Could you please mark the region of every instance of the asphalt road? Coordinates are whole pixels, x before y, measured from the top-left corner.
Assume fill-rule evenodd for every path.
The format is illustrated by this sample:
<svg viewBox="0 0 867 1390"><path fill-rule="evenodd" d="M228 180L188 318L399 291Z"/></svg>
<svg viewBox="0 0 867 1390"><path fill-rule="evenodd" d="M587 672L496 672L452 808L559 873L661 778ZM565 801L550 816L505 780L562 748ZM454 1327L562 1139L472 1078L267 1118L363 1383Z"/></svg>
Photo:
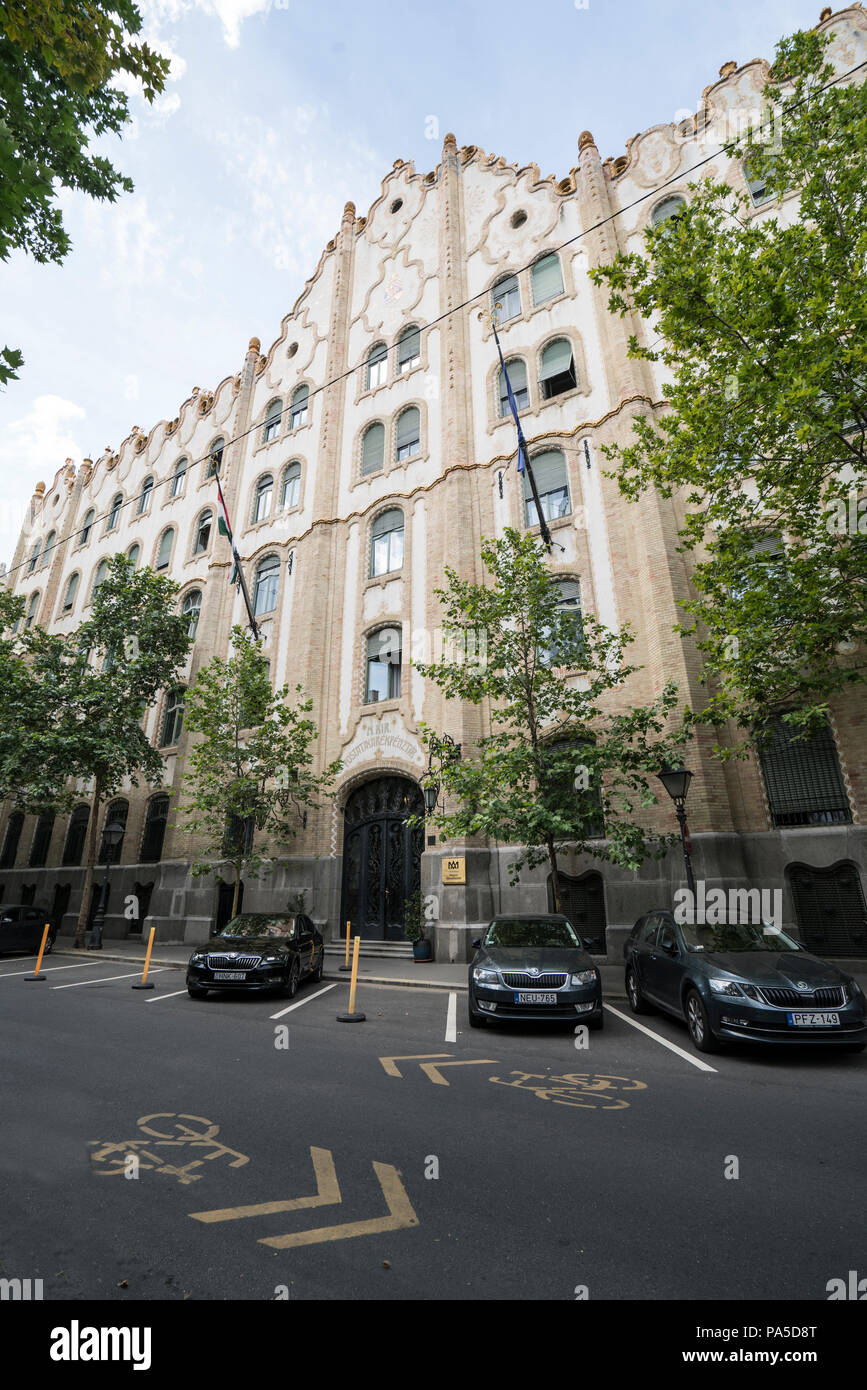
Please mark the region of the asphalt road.
<svg viewBox="0 0 867 1390"><path fill-rule="evenodd" d="M570 1032L529 1025L469 1030L463 995L365 985L358 992L366 1023L338 1024L349 986L305 984L295 1000L217 996L192 1002L177 970L156 971L154 992L132 992L133 971L115 962L49 963L43 985L23 979L33 962L6 956L0 963L0 1007L4 1040L0 1174L5 1195L0 1276L41 1279L48 1300L491 1299L590 1300L827 1300L827 1281L867 1267L863 1217L866 1056L810 1050L772 1054L760 1049L699 1059L681 1026L656 1014L639 1020L653 1035L636 1030L619 1000L581 1051Z"/></svg>

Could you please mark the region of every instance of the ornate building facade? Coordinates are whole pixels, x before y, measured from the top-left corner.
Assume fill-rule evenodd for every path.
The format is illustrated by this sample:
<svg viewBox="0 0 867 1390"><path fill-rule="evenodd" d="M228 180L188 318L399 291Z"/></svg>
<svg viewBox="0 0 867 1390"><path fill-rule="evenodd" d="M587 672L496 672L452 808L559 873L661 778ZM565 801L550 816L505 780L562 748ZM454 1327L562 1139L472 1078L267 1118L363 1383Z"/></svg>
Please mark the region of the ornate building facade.
<svg viewBox="0 0 867 1390"><path fill-rule="evenodd" d="M217 531L217 492L209 458L215 457L275 684L300 682L315 704L317 764L343 759L334 804L312 816L269 876L244 883L244 909L284 908L289 894L306 890L307 911L335 937L347 916L366 938L402 939L404 897L420 883L433 905L439 958L464 959L478 927L497 910L548 909L550 888L542 868L508 887L508 845L438 841L403 824L428 762L418 734L421 720L467 747L485 730L483 710L446 701L409 663L434 654L443 619L434 593L448 565L481 582L480 542L509 525L526 529L537 519L515 466L515 432L504 393L490 321L492 303L555 548L550 566L565 598L615 630L628 623L636 637L629 659L640 666L619 697L645 704L673 677L686 704L703 703L696 650L673 633L691 589L688 559L675 549L682 504L650 493L628 504L604 473L603 444L628 441L635 416L662 410L662 375L627 353L631 332L647 343L651 326L612 315L587 270L642 245L647 222L675 214L699 162L716 149L712 171L750 194L753 216L794 216L796 196L768 203L761 186L721 149L740 132L733 123L758 111L767 63L724 64L690 118L647 128L618 159L601 159L591 133L580 135L577 165L564 178L517 166L446 136L439 165L426 175L398 159L365 216L347 202L340 226L267 351L254 337L239 367L212 390L195 389L172 419L138 431L96 460L61 467L49 487L38 484L8 580L27 600L26 621L67 633L84 618L105 563L118 549L176 580L195 641L183 682L147 712L147 730L165 757L164 787L123 790L100 816L123 819L125 833L112 881L105 933L119 937L155 925L160 940L202 941L224 914L229 885L189 875L192 843L174 823L172 800L184 768L183 690L214 654L227 655L229 628L246 617L230 580L230 547ZM781 744L765 759L723 765L711 756L709 736L691 746L689 810L696 874L710 884L780 886L786 925L824 953L865 954L863 888L867 866L865 737L859 696L837 701L826 738L797 752ZM87 796L69 816L35 818L5 809L0 864L4 902L36 901L72 931L80 899ZM619 959L619 939L642 911L669 902L683 871L679 853L632 872L596 858L566 854L567 901L577 923ZM834 15L832 59L841 71L867 59L867 14L857 5ZM465 860L466 883L443 884L444 859ZM650 827L674 828L668 802L648 812ZM123 900L134 893L143 907L138 922L124 918Z"/></svg>

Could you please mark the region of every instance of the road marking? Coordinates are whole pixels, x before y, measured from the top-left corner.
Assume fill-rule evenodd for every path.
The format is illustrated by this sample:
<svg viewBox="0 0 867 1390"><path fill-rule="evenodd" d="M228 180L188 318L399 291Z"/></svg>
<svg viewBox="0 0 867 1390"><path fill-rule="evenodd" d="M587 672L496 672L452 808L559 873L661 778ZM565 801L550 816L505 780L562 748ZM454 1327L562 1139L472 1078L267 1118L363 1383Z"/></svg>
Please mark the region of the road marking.
<svg viewBox="0 0 867 1390"><path fill-rule="evenodd" d="M457 1000L457 994L453 991L449 996L447 1014L445 1041L451 1043L456 1042Z"/></svg>
<svg viewBox="0 0 867 1390"><path fill-rule="evenodd" d="M440 1073L439 1067L450 1067L485 1064L494 1064L497 1059L473 1059L469 1060L421 1063L421 1068L433 1083L446 1086L450 1084Z"/></svg>
<svg viewBox="0 0 867 1390"><path fill-rule="evenodd" d="M301 1000L297 1001L269 1017L272 1019L279 1019L287 1013L308 1003L337 986L341 981L326 986Z"/></svg>
<svg viewBox="0 0 867 1390"><path fill-rule="evenodd" d="M448 1058L452 1054L417 1054L411 1055L392 1057L380 1057L379 1059L387 1074L402 1079L402 1074L397 1067L396 1063L401 1060L422 1060L434 1058Z"/></svg>
<svg viewBox="0 0 867 1390"><path fill-rule="evenodd" d="M409 1201L397 1169L390 1165L373 1162L373 1167L388 1208L388 1216L346 1223L303 1232L273 1237L260 1238L259 1242L278 1249L292 1248L317 1243L397 1230L404 1228L418 1226L419 1222Z"/></svg>
<svg viewBox="0 0 867 1390"><path fill-rule="evenodd" d="M608 1003L604 1006L616 1016L656 1041L699 1069L708 1072L717 1074L717 1069L671 1042Z"/></svg>
<svg viewBox="0 0 867 1390"><path fill-rule="evenodd" d="M54 990L75 987L79 987L95 983L109 982L116 980L140 977L141 971L137 971L131 973L112 977L97 977L92 980L71 983L52 987ZM172 967L156 967L149 972L152 974Z"/></svg>
<svg viewBox="0 0 867 1390"><path fill-rule="evenodd" d="M204 1223L213 1223L258 1216L262 1216L292 1210L307 1209L322 1205L341 1204L342 1198L331 1151L310 1146L317 1188L316 1195L243 1206L190 1213L192 1218Z"/></svg>
<svg viewBox="0 0 867 1390"><path fill-rule="evenodd" d="M155 1002L159 1002L163 999L175 997L182 994L187 994L189 990L185 989L177 991L161 996L156 995L148 997L145 1001L146 1003Z"/></svg>
<svg viewBox="0 0 867 1390"><path fill-rule="evenodd" d="M95 962L87 961L74 964L74 965L42 967L39 974L47 973L48 970L63 970L85 968ZM0 973L0 978L29 974L33 973L32 969L28 971L20 971Z"/></svg>

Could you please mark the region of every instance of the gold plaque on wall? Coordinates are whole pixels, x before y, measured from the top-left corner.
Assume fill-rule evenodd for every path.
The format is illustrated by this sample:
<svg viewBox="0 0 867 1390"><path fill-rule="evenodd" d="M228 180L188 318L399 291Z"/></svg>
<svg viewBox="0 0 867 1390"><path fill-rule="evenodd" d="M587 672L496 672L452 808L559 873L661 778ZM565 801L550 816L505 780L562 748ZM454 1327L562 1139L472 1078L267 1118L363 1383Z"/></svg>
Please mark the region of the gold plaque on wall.
<svg viewBox="0 0 867 1390"><path fill-rule="evenodd" d="M449 857L442 860L442 884L466 884L465 857Z"/></svg>

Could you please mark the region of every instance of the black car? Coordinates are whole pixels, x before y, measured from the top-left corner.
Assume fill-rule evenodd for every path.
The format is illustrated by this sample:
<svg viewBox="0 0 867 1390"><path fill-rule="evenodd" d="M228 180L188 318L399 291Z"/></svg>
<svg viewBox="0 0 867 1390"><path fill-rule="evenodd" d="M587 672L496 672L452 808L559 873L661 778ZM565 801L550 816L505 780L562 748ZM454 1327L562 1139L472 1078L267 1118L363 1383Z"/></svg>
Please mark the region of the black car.
<svg viewBox="0 0 867 1390"><path fill-rule="evenodd" d="M17 951L31 953L38 953L46 923L51 919L44 909L31 905L10 904L0 908L0 953ZM56 934L56 928L52 925L46 943L44 955L51 952Z"/></svg>
<svg viewBox="0 0 867 1390"><path fill-rule="evenodd" d="M469 970L468 1012L471 1027L481 1027L490 1019L582 1022L597 1030L603 1026L601 978L575 929L564 915L519 914L495 916L482 939L472 942L477 951Z"/></svg>
<svg viewBox="0 0 867 1390"><path fill-rule="evenodd" d="M280 915L249 913L236 916L210 941L193 952L188 963L187 984L189 995L197 999L205 997L209 990L277 991L293 998L303 978L321 979L324 965L324 941L310 918L302 914Z"/></svg>
<svg viewBox="0 0 867 1390"><path fill-rule="evenodd" d="M775 926L762 922L754 924L731 919L716 925L678 922L670 910L656 910L638 919L624 946L626 990L632 1013L645 1013L651 1005L686 1021L692 1042L699 1052L714 1052L728 1040L790 1044L808 1042L860 1051L867 1045L867 1001L857 981L828 962L815 957Z"/></svg>

